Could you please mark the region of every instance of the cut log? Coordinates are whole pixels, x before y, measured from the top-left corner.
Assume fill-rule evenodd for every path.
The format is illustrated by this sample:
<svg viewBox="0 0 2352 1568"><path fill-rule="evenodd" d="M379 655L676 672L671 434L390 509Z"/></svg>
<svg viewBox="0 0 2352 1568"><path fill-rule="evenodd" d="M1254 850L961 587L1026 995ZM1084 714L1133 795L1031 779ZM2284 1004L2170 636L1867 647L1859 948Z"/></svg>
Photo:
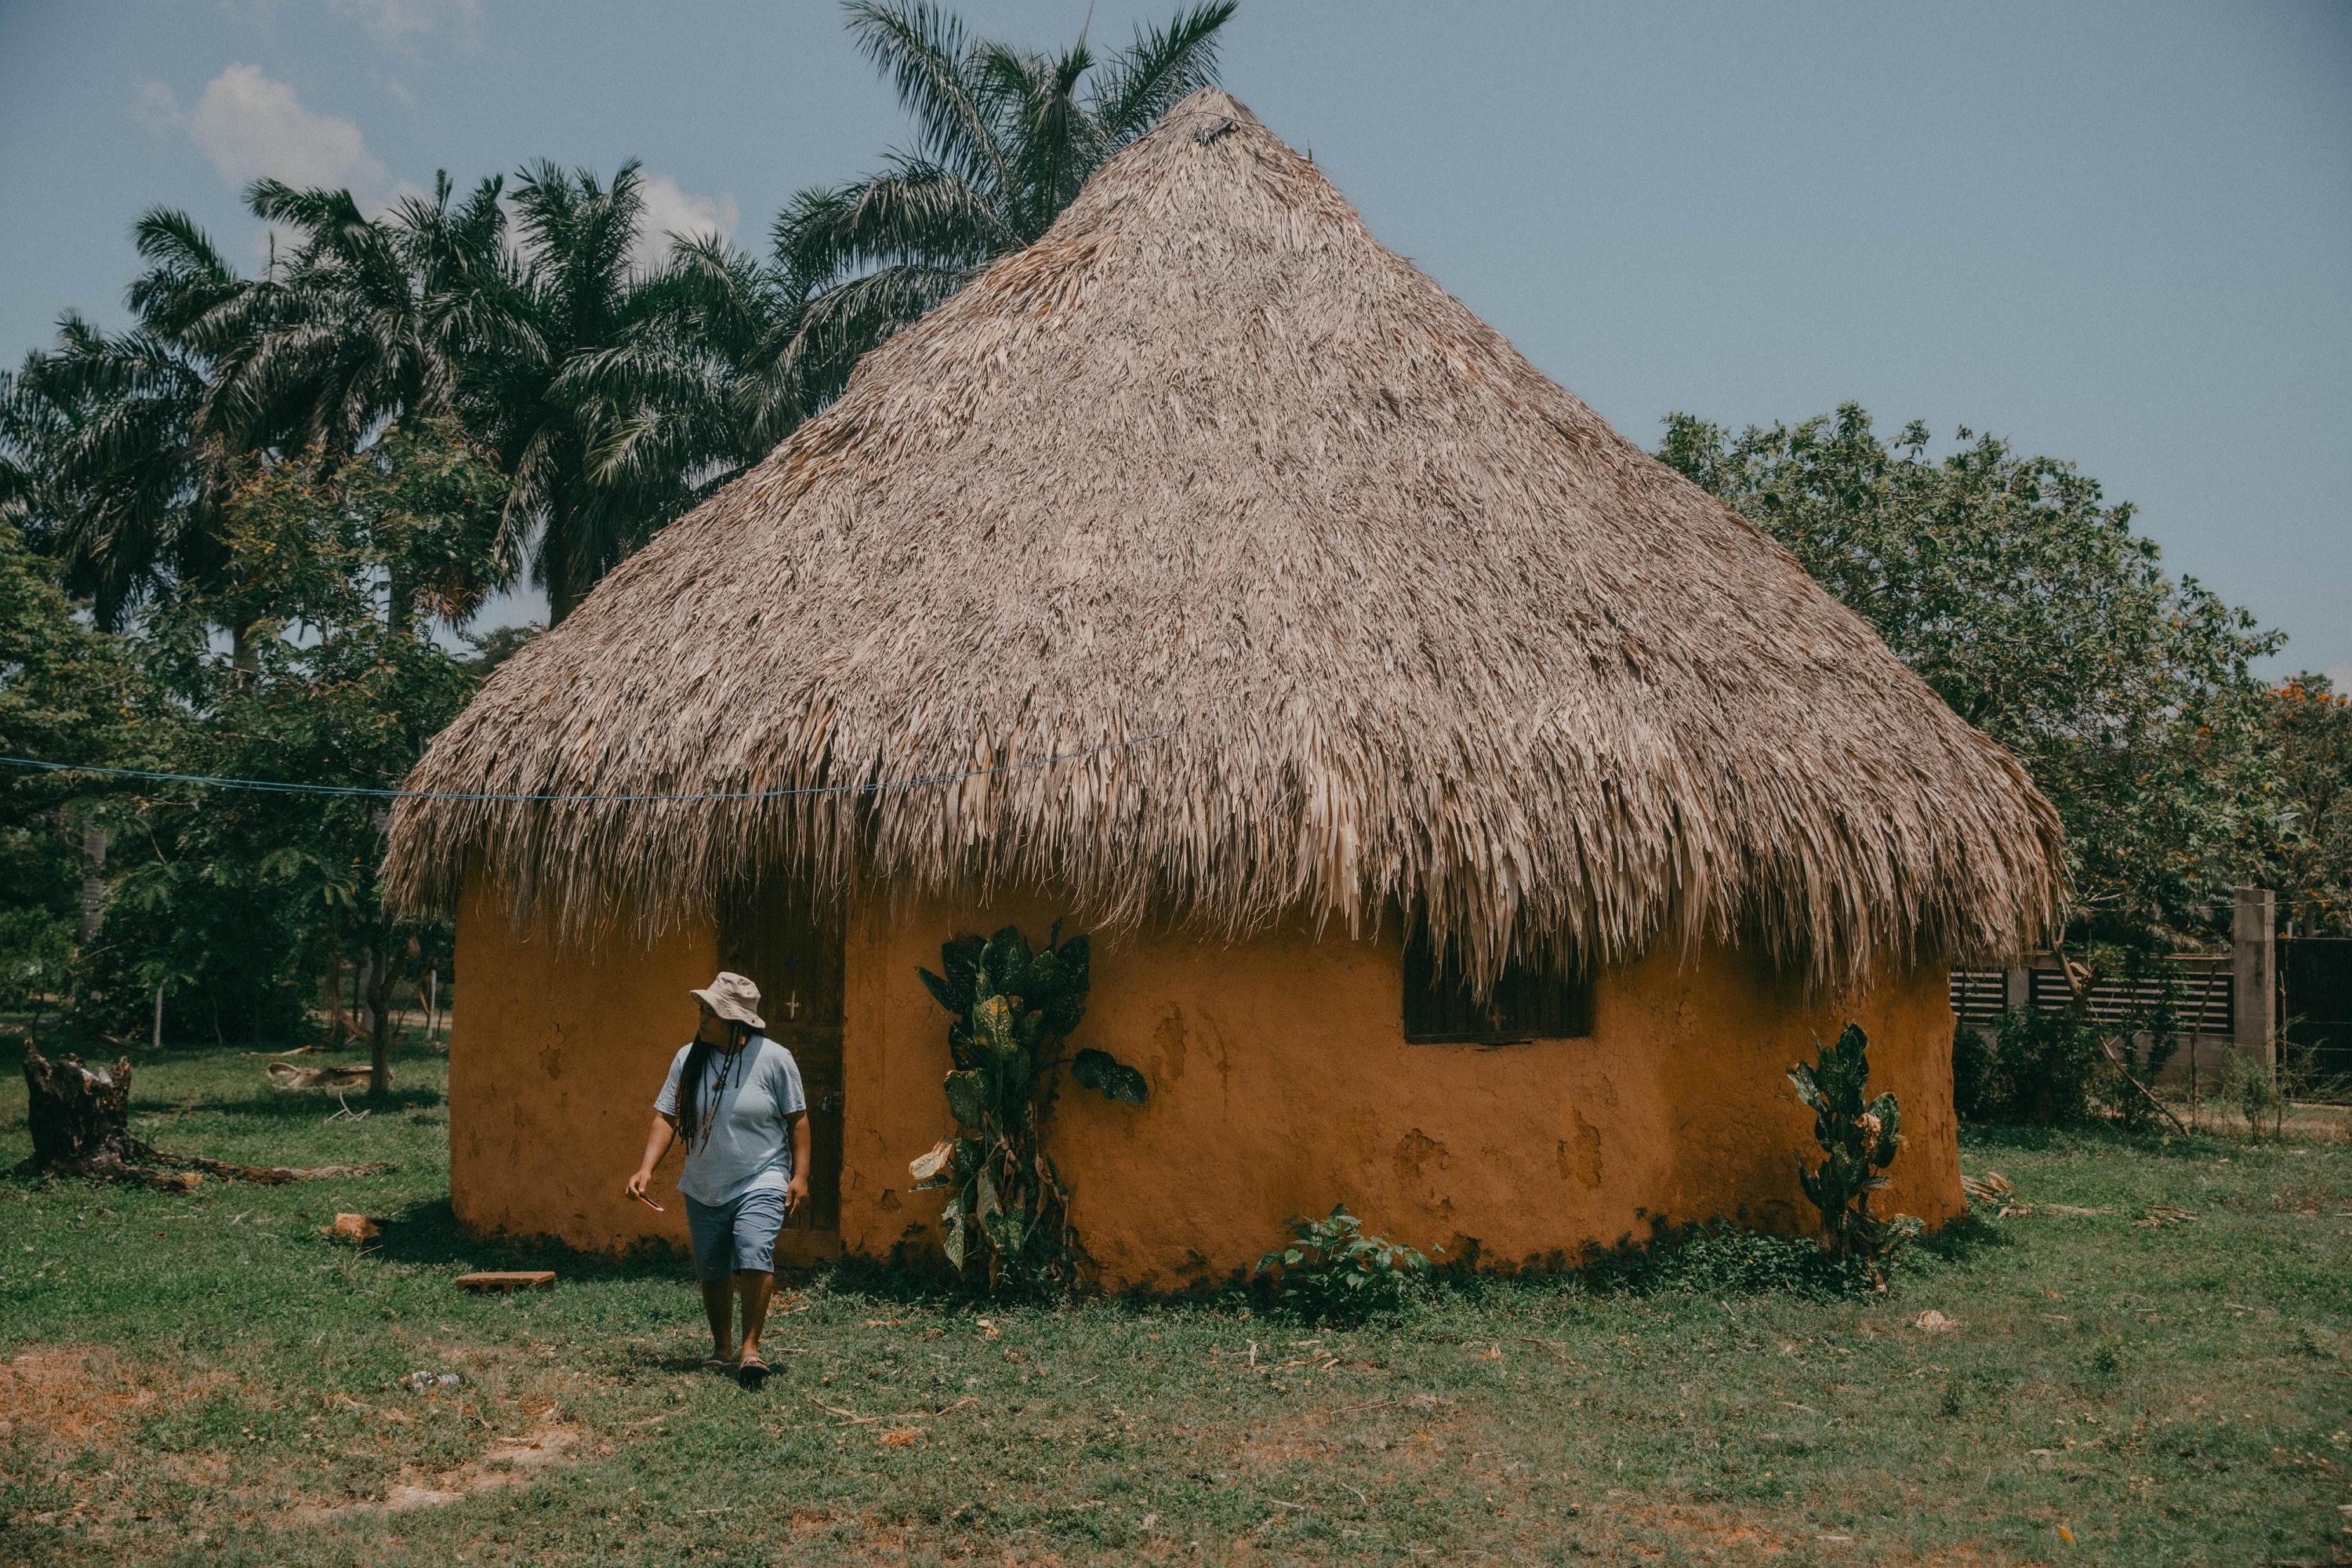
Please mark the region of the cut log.
<svg viewBox="0 0 2352 1568"><path fill-rule="evenodd" d="M478 1271L459 1276L456 1282L463 1289L478 1292L551 1289L556 1277L552 1270Z"/></svg>
<svg viewBox="0 0 2352 1568"><path fill-rule="evenodd" d="M372 1174L390 1168L386 1163L312 1168L252 1166L161 1151L129 1133L127 1119L132 1068L127 1055L107 1068L93 1070L70 1053L51 1063L28 1042L24 1059L32 1154L14 1169L17 1176L59 1175L128 1182L171 1190L187 1190L205 1174L269 1184L305 1179Z"/></svg>

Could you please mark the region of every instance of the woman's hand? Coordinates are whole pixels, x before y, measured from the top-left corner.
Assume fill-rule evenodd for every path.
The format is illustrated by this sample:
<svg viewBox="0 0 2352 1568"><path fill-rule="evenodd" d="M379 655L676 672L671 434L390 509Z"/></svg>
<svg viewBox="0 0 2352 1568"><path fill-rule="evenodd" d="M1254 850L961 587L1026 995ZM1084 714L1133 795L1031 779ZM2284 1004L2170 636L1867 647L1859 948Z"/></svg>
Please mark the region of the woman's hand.
<svg viewBox="0 0 2352 1568"><path fill-rule="evenodd" d="M785 1205L787 1215L795 1215L801 1206L804 1205L808 1197L808 1182L805 1173L796 1170L789 1181L785 1193Z"/></svg>
<svg viewBox="0 0 2352 1568"><path fill-rule="evenodd" d="M625 1184L625 1195L658 1210L660 1206L647 1196L646 1188L653 1173L664 1159L676 1136L676 1130L672 1119L657 1112L653 1118L640 1166Z"/></svg>

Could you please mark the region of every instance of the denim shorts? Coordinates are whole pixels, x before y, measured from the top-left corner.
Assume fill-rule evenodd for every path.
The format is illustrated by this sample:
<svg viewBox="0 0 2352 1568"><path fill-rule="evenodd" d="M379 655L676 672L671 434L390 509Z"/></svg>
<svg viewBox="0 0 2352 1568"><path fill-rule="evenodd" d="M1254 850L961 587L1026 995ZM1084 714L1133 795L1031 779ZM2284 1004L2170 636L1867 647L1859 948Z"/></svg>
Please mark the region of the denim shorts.
<svg viewBox="0 0 2352 1568"><path fill-rule="evenodd" d="M785 1194L780 1190L754 1190L724 1205L707 1205L683 1194L690 1235L695 1275L701 1281L724 1280L731 1272L773 1272L774 1246L785 1217Z"/></svg>

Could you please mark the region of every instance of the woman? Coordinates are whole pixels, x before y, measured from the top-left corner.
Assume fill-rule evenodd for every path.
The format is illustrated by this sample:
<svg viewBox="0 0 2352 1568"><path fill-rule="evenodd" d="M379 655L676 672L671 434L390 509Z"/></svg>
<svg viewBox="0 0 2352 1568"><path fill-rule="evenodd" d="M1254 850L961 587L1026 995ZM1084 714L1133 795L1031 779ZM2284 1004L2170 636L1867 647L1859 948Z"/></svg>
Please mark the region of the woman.
<svg viewBox="0 0 2352 1568"><path fill-rule="evenodd" d="M696 1037L676 1053L659 1096L641 1165L625 1184L626 1195L650 1205L646 1185L674 1142L683 1142L686 1152L677 1187L686 1205L694 1261L714 1342L708 1370L733 1369L746 1387L758 1387L771 1370L760 1354L760 1341L772 1289L774 1244L786 1217L806 1200L810 1135L801 1077L791 1053L763 1035L758 986L742 975L722 971L709 987L691 992L701 1010ZM742 1312L740 1346L732 1343L732 1309L739 1297Z"/></svg>

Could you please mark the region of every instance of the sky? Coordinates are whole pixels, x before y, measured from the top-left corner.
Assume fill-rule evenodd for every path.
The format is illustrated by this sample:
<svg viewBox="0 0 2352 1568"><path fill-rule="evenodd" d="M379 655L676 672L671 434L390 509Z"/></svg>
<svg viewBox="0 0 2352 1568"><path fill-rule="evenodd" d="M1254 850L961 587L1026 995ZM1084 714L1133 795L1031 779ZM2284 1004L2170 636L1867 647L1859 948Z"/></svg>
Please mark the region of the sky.
<svg viewBox="0 0 2352 1568"><path fill-rule="evenodd" d="M1477 4L1246 0L1224 36L1223 81L1280 136L1311 151L1370 226L1633 439L1654 447L1669 410L1731 426L1795 420L1858 400L1889 434L1916 417L1947 439L1962 425L2081 465L2163 546L2167 562L2292 637L2270 672L2324 668L2352 685L2352 1L2003 5ZM861 174L908 135L891 92L852 46L828 0L0 0L0 358L10 363L47 339L65 308L121 326L134 218L157 204L184 207L250 267L266 244L237 195L257 176L341 184L379 204L447 170L463 184L543 157L603 171L641 158L662 230L721 232L754 247L794 190ZM982 34L1042 47L1089 36L1116 46L1177 0L968 0L961 13Z"/></svg>

